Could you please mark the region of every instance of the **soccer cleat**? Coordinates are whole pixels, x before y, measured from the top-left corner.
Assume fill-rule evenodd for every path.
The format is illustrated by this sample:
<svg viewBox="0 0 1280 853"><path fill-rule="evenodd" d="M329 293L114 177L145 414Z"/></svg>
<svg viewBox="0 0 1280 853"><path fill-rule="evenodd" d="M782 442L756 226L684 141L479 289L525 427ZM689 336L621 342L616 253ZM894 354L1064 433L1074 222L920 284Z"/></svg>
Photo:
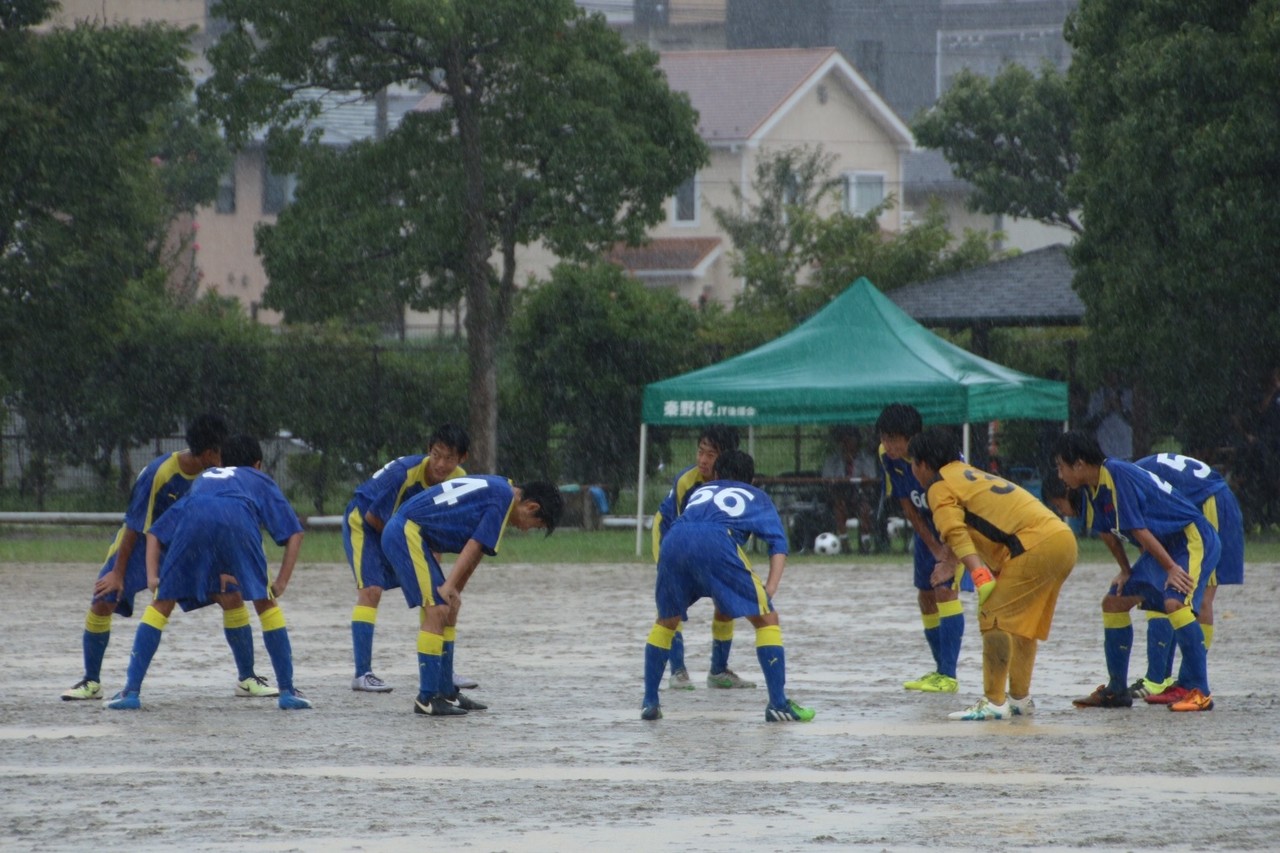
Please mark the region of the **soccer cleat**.
<svg viewBox="0 0 1280 853"><path fill-rule="evenodd" d="M958 690L958 683L957 679L938 673L931 673L920 681L921 686L917 688L920 692L937 693L956 693Z"/></svg>
<svg viewBox="0 0 1280 853"><path fill-rule="evenodd" d="M121 691L113 696L111 700L104 707L114 710L136 710L140 709L140 694L136 691Z"/></svg>
<svg viewBox="0 0 1280 853"><path fill-rule="evenodd" d="M663 715L659 705L647 705L642 708L641 720L646 721L654 721L662 719Z"/></svg>
<svg viewBox="0 0 1280 853"><path fill-rule="evenodd" d="M1213 709L1214 703L1211 696L1203 694L1199 689L1191 689L1185 697L1168 705L1170 711L1177 712L1191 712L1208 711Z"/></svg>
<svg viewBox="0 0 1280 853"><path fill-rule="evenodd" d="M391 692L393 688L371 672L363 674L352 679L352 690L359 692L384 693Z"/></svg>
<svg viewBox="0 0 1280 853"><path fill-rule="evenodd" d="M462 716L468 713L465 709L451 704L444 698L438 695L433 696L425 700L420 695L415 701L414 710L416 714L447 717L452 716Z"/></svg>
<svg viewBox="0 0 1280 853"><path fill-rule="evenodd" d="M957 720L978 721L1008 719L1013 715L1008 703L996 704L992 703L984 697L972 706L962 711L953 712L947 715L949 719Z"/></svg>
<svg viewBox="0 0 1280 853"><path fill-rule="evenodd" d="M1010 709L1011 716L1032 716L1035 712L1035 703L1033 698L1029 695L1021 699L1016 699L1011 696L1007 697L1007 703Z"/></svg>
<svg viewBox="0 0 1280 853"><path fill-rule="evenodd" d="M479 685L475 680L467 677L455 674L453 678L453 682L455 689L459 690L466 689L476 689Z"/></svg>
<svg viewBox="0 0 1280 853"><path fill-rule="evenodd" d="M1150 704L1157 704L1170 705L1187 698L1190 692L1187 688L1175 683L1170 686L1161 692L1145 697L1144 701Z"/></svg>
<svg viewBox="0 0 1280 853"><path fill-rule="evenodd" d="M1073 705L1082 708L1098 707L1103 708L1127 708L1132 706L1133 700L1127 689L1117 693L1108 689L1107 685L1100 685L1095 691L1088 696L1073 700Z"/></svg>
<svg viewBox="0 0 1280 853"><path fill-rule="evenodd" d="M765 721L772 722L801 721L806 722L814 719L816 712L812 709L802 707L792 700L788 700L785 708L778 708L768 704L765 711Z"/></svg>
<svg viewBox="0 0 1280 853"><path fill-rule="evenodd" d="M672 672L668 680L668 689L679 690L694 690L695 686L688 673L687 669L680 669Z"/></svg>
<svg viewBox="0 0 1280 853"><path fill-rule="evenodd" d="M487 705L474 700L459 691L451 696L445 697L448 702L466 711L480 711L487 710Z"/></svg>
<svg viewBox="0 0 1280 853"><path fill-rule="evenodd" d="M238 697L260 697L265 698L276 697L280 694L278 689L269 685L266 678L254 675L237 683L234 694Z"/></svg>
<svg viewBox="0 0 1280 853"><path fill-rule="evenodd" d="M719 673L709 673L707 677L707 683L709 687L714 688L726 689L739 688L756 688L755 682L744 680L730 669L726 668L725 670Z"/></svg>
<svg viewBox="0 0 1280 853"><path fill-rule="evenodd" d="M1135 699L1145 698L1145 697L1158 694L1173 684L1173 680L1170 679L1164 683L1154 682L1144 677L1138 679L1130 686L1129 691L1130 696Z"/></svg>
<svg viewBox="0 0 1280 853"><path fill-rule="evenodd" d="M99 700L105 697L99 682L83 679L61 694L61 699L65 701L86 700Z"/></svg>
<svg viewBox="0 0 1280 853"><path fill-rule="evenodd" d="M299 710L312 708L312 703L304 697L300 692L295 689L288 689L279 691L278 702L278 707L283 710Z"/></svg>
<svg viewBox="0 0 1280 853"><path fill-rule="evenodd" d="M917 679L903 682L903 688L907 690L924 691L925 685L941 674L934 672L930 672Z"/></svg>

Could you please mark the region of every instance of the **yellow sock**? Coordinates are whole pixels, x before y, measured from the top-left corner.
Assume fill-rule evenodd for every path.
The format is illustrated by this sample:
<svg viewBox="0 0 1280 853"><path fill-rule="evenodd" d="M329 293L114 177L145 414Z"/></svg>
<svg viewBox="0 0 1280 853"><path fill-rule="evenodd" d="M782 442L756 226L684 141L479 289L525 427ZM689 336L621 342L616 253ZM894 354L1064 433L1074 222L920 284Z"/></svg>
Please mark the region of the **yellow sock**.
<svg viewBox="0 0 1280 853"><path fill-rule="evenodd" d="M242 604L239 608L223 611L223 620L225 628L234 629L242 627L250 624L250 618L248 610L246 606Z"/></svg>
<svg viewBox="0 0 1280 853"><path fill-rule="evenodd" d="M659 648L670 650L676 630L655 623L647 639L648 644L653 645Z"/></svg>

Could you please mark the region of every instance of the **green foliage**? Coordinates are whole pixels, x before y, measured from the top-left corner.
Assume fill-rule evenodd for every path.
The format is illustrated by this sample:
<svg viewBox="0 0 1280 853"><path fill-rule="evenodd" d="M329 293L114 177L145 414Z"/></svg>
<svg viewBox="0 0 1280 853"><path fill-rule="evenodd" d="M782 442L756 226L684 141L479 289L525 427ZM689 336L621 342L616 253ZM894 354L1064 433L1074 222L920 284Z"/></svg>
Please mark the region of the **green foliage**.
<svg viewBox="0 0 1280 853"><path fill-rule="evenodd" d="M1010 64L991 80L967 70L960 72L953 85L930 110L917 119L912 128L919 146L941 150L957 176L974 185L967 203L972 210L1029 219L1081 233L1083 227L1075 220L1067 193L1068 182L1079 166L1072 136L1075 124L1065 76L1047 64L1037 77L1020 65Z"/></svg>
<svg viewBox="0 0 1280 853"><path fill-rule="evenodd" d="M1095 374L1113 373L1151 395L1157 432L1172 431L1188 448L1217 446L1233 432L1233 423L1246 427L1280 348L1280 305L1275 257L1280 247L1280 221L1272 211L1280 189L1280 116L1273 87L1280 65L1280 2L1146 0L1140 3L1099 0L1082 5L1068 23L1067 36L1076 53L1068 81L1077 116L1080 167L1073 189L1082 204L1087 230L1073 250L1077 284L1093 333L1081 355Z"/></svg>
<svg viewBox="0 0 1280 853"><path fill-rule="evenodd" d="M215 73L202 90L202 104L240 142L259 124L272 128L278 159L297 154L303 178L295 208L272 234L258 238L272 279L268 300L291 318L319 319L352 313L362 320L376 319L394 305L448 305L465 294L472 395L471 420L476 458L486 467L495 462L498 343L507 325L516 289L515 248L540 240L563 258L587 258L618 240L637 242L664 214L664 201L708 158L686 96L673 94L656 70L656 55L646 49L629 49L600 16L584 16L570 0L492 0L482 3L372 1L317 4L306 0L224 0L216 9L231 27L210 54ZM303 88L373 94L392 84L417 87L442 96L436 108L412 114L384 139L328 155L298 147L296 123L317 113L319 103L294 94Z"/></svg>
<svg viewBox="0 0 1280 853"><path fill-rule="evenodd" d="M227 154L207 128L197 126L187 102L192 83L185 67L187 33L164 25L102 26L89 24L37 34L29 29L51 5L30 2L7 5L0 18L0 136L6 143L0 162L0 374L8 401L24 419L31 445L36 503L43 502L46 475L54 461L90 461L108 473L112 452L186 415L181 397L157 370L164 365L153 353L143 353L144 344L170 339L173 316L165 290L169 270L162 252L174 217L211 198L216 183L208 177L224 168Z"/></svg>
<svg viewBox="0 0 1280 853"><path fill-rule="evenodd" d="M564 452L551 473L562 479L588 483L603 483L615 491L634 477L638 443L638 418L644 385L695 367L698 316L693 308L671 291L648 289L612 264L597 264L589 267L561 264L554 269L551 280L523 291L512 329L513 373L536 406L524 438L531 445L544 447L553 430L561 431Z"/></svg>

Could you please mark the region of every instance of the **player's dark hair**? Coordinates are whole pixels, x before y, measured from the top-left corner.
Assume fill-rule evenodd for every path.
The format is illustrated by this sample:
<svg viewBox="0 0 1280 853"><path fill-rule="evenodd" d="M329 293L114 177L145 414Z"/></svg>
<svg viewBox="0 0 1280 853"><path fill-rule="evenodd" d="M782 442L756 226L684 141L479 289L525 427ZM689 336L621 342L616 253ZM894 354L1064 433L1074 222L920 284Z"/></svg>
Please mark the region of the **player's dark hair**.
<svg viewBox="0 0 1280 853"><path fill-rule="evenodd" d="M698 442L706 441L716 448L718 453L724 453L731 450L736 450L739 445L739 434L736 427L722 424L713 424L704 427L699 436Z"/></svg>
<svg viewBox="0 0 1280 853"><path fill-rule="evenodd" d="M251 467L263 460L263 454L258 440L252 436L244 434L238 434L226 439L222 445L222 467Z"/></svg>
<svg viewBox="0 0 1280 853"><path fill-rule="evenodd" d="M1081 515L1081 493L1079 489L1068 487L1066 483L1055 474L1051 474L1042 480L1041 487L1041 495L1044 502L1052 508L1051 500L1064 499L1072 508L1077 515Z"/></svg>
<svg viewBox="0 0 1280 853"><path fill-rule="evenodd" d="M718 454L713 466L714 478L718 480L730 480L749 484L753 482L755 474L754 461L753 457L747 452L735 449Z"/></svg>
<svg viewBox="0 0 1280 853"><path fill-rule="evenodd" d="M193 454L198 456L208 451L219 449L227 438L229 430L225 420L219 415L211 413L205 413L196 417L189 423L185 435L188 450Z"/></svg>
<svg viewBox="0 0 1280 853"><path fill-rule="evenodd" d="M1080 462L1091 465L1102 465L1106 457L1092 433L1076 429L1057 435L1052 447L1051 458L1070 465Z"/></svg>
<svg viewBox="0 0 1280 853"><path fill-rule="evenodd" d="M912 405L900 403L892 403L883 409L877 419L875 427L878 435L896 435L910 438L920 433L923 428L923 420L918 410Z"/></svg>
<svg viewBox="0 0 1280 853"><path fill-rule="evenodd" d="M430 436L427 443L427 450L438 443L454 451L462 457L469 452L469 435L462 427L449 423L438 426Z"/></svg>
<svg viewBox="0 0 1280 853"><path fill-rule="evenodd" d="M564 500L557 486L551 483L543 481L533 481L519 486L522 494L521 500L534 501L539 505L539 509L535 512L535 516L544 522L547 536L551 535L561 518L564 510Z"/></svg>
<svg viewBox="0 0 1280 853"><path fill-rule="evenodd" d="M940 471L942 467L951 462L958 461L962 458L961 446L953 431L944 427L934 427L914 435L908 445L908 455L916 461L924 464L935 471Z"/></svg>

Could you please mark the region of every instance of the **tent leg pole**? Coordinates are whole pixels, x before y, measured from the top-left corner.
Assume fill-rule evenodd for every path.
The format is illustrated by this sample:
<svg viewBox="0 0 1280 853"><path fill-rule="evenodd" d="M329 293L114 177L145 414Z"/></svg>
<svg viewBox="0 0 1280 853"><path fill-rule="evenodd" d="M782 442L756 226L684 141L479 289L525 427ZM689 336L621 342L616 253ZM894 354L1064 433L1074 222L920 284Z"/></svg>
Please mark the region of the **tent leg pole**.
<svg viewBox="0 0 1280 853"><path fill-rule="evenodd" d="M647 455L647 425L642 423L640 428L639 445L639 457L637 491L635 555L638 557L642 555L642 546L645 486L645 475Z"/></svg>
<svg viewBox="0 0 1280 853"><path fill-rule="evenodd" d="M963 446L962 450L965 459L968 464L972 464L972 457L970 451L971 436L969 423L965 422L962 429L963 441Z"/></svg>

